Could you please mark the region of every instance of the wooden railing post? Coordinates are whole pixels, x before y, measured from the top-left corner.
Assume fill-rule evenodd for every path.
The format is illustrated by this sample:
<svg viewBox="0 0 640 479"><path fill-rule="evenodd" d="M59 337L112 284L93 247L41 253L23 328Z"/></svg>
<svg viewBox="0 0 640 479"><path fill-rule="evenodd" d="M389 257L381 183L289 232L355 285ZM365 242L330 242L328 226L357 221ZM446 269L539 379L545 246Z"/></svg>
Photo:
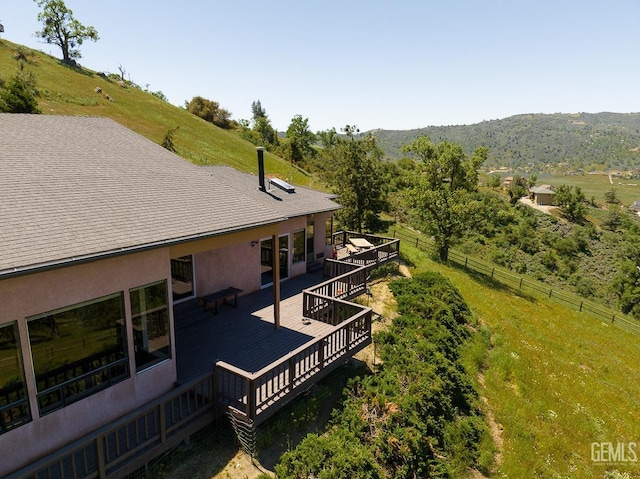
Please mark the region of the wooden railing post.
<svg viewBox="0 0 640 479"><path fill-rule="evenodd" d="M247 409L245 412L250 419L255 420L256 414L256 397L255 382L252 378L247 378L246 386L247 394Z"/></svg>
<svg viewBox="0 0 640 479"><path fill-rule="evenodd" d="M159 416L160 426L160 433L161 443L165 444L167 435L166 418L166 406L167 402L163 401L159 406L159 410L160 418Z"/></svg>
<svg viewBox="0 0 640 479"><path fill-rule="evenodd" d="M289 374L289 378L288 385L289 391L293 391L296 374L295 373L295 366L296 362L295 360L295 356L290 358L288 362Z"/></svg>
<svg viewBox="0 0 640 479"><path fill-rule="evenodd" d="M318 355L318 363L320 367L320 369L324 369L325 352L325 348L328 347L328 342L324 339L322 339L319 344Z"/></svg>
<svg viewBox="0 0 640 479"><path fill-rule="evenodd" d="M98 475L99 479L107 479L106 470L105 445L105 438L102 434L97 437L95 442L96 448L97 465L98 471Z"/></svg>

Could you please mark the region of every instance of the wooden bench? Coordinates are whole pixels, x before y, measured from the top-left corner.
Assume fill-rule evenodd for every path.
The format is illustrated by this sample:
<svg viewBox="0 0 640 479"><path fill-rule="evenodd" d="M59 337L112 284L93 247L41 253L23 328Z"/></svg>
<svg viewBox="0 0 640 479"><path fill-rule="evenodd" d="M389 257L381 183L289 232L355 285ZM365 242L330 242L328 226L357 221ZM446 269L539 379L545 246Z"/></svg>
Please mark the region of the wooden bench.
<svg viewBox="0 0 640 479"><path fill-rule="evenodd" d="M234 303L230 306L237 307L237 296L244 291L234 287L231 287L200 297L199 296L200 304L204 306L204 310L212 309L214 314L218 314L218 303L230 304L226 302L233 297Z"/></svg>
<svg viewBox="0 0 640 479"><path fill-rule="evenodd" d="M360 251L359 250L359 249L352 245L351 244L347 244L346 247L349 253L350 254L354 254Z"/></svg>

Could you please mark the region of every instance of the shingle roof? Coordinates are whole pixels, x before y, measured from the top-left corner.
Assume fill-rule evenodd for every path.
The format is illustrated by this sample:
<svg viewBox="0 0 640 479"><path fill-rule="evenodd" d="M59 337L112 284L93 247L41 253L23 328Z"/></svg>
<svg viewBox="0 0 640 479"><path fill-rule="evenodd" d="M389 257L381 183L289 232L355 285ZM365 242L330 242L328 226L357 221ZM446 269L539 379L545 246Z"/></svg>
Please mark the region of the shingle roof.
<svg viewBox="0 0 640 479"><path fill-rule="evenodd" d="M206 174L203 170L107 118L69 117L41 115L0 114L0 277L44 265L70 262L75 260L223 233L282 221L286 215L283 210L276 208L218 177Z"/></svg>
<svg viewBox="0 0 640 479"><path fill-rule="evenodd" d="M202 169L207 171L214 179L232 185L266 207L274 209L287 217L293 217L339 209L339 205L333 201L334 195L296 186L294 193L288 193L274 185L269 185L269 179L265 180L267 192L263 192L258 189L259 183L258 176L240 172L227 166L203 166Z"/></svg>

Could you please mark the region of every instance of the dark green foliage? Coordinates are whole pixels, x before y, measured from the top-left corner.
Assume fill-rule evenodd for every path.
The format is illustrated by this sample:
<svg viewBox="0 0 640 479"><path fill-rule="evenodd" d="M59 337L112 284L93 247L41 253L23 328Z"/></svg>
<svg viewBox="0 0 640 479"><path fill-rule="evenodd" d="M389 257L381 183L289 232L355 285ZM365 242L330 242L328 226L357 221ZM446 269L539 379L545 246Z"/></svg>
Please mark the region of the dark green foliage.
<svg viewBox="0 0 640 479"><path fill-rule="evenodd" d="M608 210L606 214L601 223L604 228L610 231L615 231L622 225L623 219L622 214L618 208L614 207L612 209Z"/></svg>
<svg viewBox="0 0 640 479"><path fill-rule="evenodd" d="M350 382L342 410L335 413L330 427L323 436L310 435L295 449L283 455L275 470L278 478L375 478L456 477L463 475L469 467L478 467L478 445L487 432L483 417L479 414L477 394L459 360L461 348L471 335L468 324L471 319L469 310L457 290L441 275L426 273L413 278L394 281L391 286L398 301L400 315L389 330L375 336L384 365L375 374Z"/></svg>
<svg viewBox="0 0 640 479"><path fill-rule="evenodd" d="M521 177L516 175L509 186L508 193L510 198L510 202L513 207L518 203L519 199L527 195L528 189L527 180Z"/></svg>
<svg viewBox="0 0 640 479"><path fill-rule="evenodd" d="M565 185L564 184L557 187L555 191L555 204L560 207L565 217L571 221L578 223L583 223L585 218L586 210L586 205L585 207L586 198L580 187Z"/></svg>
<svg viewBox="0 0 640 479"><path fill-rule="evenodd" d="M252 102L252 109L253 115L251 129L248 121L240 121L239 124L241 128L240 136L244 139L258 146L263 146L269 151L276 151L280 144L276 130L272 126L264 108L262 106L259 100Z"/></svg>
<svg viewBox="0 0 640 479"><path fill-rule="evenodd" d="M300 164L304 162L305 158L308 158L314 155L314 151L311 146L314 142L316 138L314 133L310 130L307 117L303 119L301 115L295 115L292 120L286 132L286 136L289 141L289 146L288 155L291 162Z"/></svg>
<svg viewBox="0 0 640 479"><path fill-rule="evenodd" d="M174 135L180 127L175 127L173 128L169 128L166 132L161 143L162 147L172 152L176 152L174 141Z"/></svg>
<svg viewBox="0 0 640 479"><path fill-rule="evenodd" d="M620 308L622 312L630 314L640 320L640 236L634 235L627 238L621 250L618 261L618 271L610 285L611 292L617 296Z"/></svg>
<svg viewBox="0 0 640 479"><path fill-rule="evenodd" d="M232 124L231 119L231 114L228 110L221 108L218 102L206 99L200 96L194 96L190 102L186 103L185 108L191 113L221 128L230 128Z"/></svg>
<svg viewBox="0 0 640 479"><path fill-rule="evenodd" d="M475 194L478 184L478 169L487 157L487 149L482 147L477 148L472 156L468 157L460 145L447 142L435 144L427 137L420 137L403 147L403 151L416 159L420 166L417 181L407 194L408 202L412 209L411 214L416 225L433 237L440 260L447 261L450 247L462 237L472 223L477 222L483 206Z"/></svg>
<svg viewBox="0 0 640 479"><path fill-rule="evenodd" d="M336 218L344 228L360 232L365 231L376 231L381 223L379 215L386 207L386 197L387 185L384 177L380 151L376 145L375 140L371 135L356 139L352 136L348 138L337 138L333 146L323 150L323 160L325 164L325 179L339 197L337 201L343 206L336 214Z"/></svg>
<svg viewBox="0 0 640 479"><path fill-rule="evenodd" d="M35 84L35 79L32 73L24 70L24 61L19 61L18 66L18 71L6 82L0 82L0 112L13 113L29 113L36 114L41 112L37 102L38 91Z"/></svg>
<svg viewBox="0 0 640 479"><path fill-rule="evenodd" d="M618 198L616 193L615 188L612 187L612 188L604 193L604 198L606 203L611 204L618 204L621 202Z"/></svg>

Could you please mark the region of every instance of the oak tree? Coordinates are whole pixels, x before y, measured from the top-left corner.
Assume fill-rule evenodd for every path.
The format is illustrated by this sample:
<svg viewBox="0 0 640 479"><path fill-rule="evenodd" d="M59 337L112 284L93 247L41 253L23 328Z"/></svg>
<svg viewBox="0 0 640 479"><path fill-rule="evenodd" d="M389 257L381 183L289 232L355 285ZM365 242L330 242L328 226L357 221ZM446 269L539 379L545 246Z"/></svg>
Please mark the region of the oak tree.
<svg viewBox="0 0 640 479"><path fill-rule="evenodd" d="M42 22L43 26L42 30L36 32L37 36L43 39L46 43L53 44L61 48L63 57L63 62L67 64L75 64L75 59L82 58L78 47L83 44L84 40L91 40L95 42L99 39L98 33L93 26L85 26L73 17L73 13L71 9L67 8L63 0L34 0L42 10L37 17L38 21Z"/></svg>
<svg viewBox="0 0 640 479"><path fill-rule="evenodd" d="M487 159L488 149L479 146L471 157L467 157L462 147L456 144L444 141L436 145L427 137L421 136L408 145L403 146L403 151L421 162L421 170L414 186L410 192L408 199L418 225L433 236L440 261L447 261L450 247L459 240L475 220L480 210L480 204L472 194L477 191L478 175L478 168Z"/></svg>

